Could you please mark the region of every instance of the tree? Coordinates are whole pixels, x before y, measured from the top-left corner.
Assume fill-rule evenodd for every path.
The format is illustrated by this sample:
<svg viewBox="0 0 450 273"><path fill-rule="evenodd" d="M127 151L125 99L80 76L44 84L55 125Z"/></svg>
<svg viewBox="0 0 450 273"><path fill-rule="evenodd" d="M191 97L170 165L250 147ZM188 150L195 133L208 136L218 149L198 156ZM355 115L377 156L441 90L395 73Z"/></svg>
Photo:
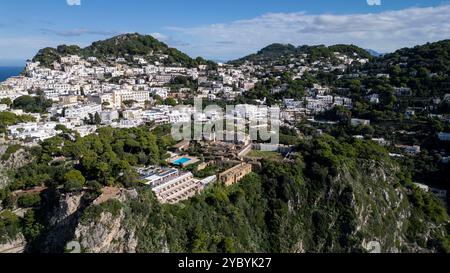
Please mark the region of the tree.
<svg viewBox="0 0 450 273"><path fill-rule="evenodd" d="M18 199L18 203L19 207L26 208L36 207L36 206L40 204L41 200L41 198L39 194L30 194L22 196Z"/></svg>
<svg viewBox="0 0 450 273"><path fill-rule="evenodd" d="M0 100L0 104L4 104L8 106L9 107L11 106L13 102L12 101L10 98L4 98Z"/></svg>
<svg viewBox="0 0 450 273"><path fill-rule="evenodd" d="M124 101L123 102L123 103L125 106L130 108L131 107L136 103L138 102L134 100L126 100Z"/></svg>
<svg viewBox="0 0 450 273"><path fill-rule="evenodd" d="M101 117L97 111L94 116L94 122L96 125L100 125L102 121Z"/></svg>
<svg viewBox="0 0 450 273"><path fill-rule="evenodd" d="M153 95L155 96L153 97L155 101L155 105L162 105L164 101L161 97L162 96L157 95Z"/></svg>
<svg viewBox="0 0 450 273"><path fill-rule="evenodd" d="M94 124L94 114L93 116L90 112L88 115L89 117L88 121L90 121L88 123L92 125Z"/></svg>
<svg viewBox="0 0 450 273"><path fill-rule="evenodd" d="M165 103L166 105L175 106L177 105L177 101L173 98L167 98L165 101Z"/></svg>
<svg viewBox="0 0 450 273"><path fill-rule="evenodd" d="M43 94L44 93L38 93L35 97L29 96L28 95L20 97L13 101L12 107L15 109L21 109L25 111L25 112L36 113L45 113L47 108L51 107L52 103L52 101L51 100L47 100Z"/></svg>
<svg viewBox="0 0 450 273"><path fill-rule="evenodd" d="M22 220L23 232L24 235L27 240L28 241L32 241L39 236L43 229L43 226L37 222L35 212L32 210L28 210L25 214Z"/></svg>
<svg viewBox="0 0 450 273"><path fill-rule="evenodd" d="M15 239L15 238L20 231L20 220L17 215L16 215L10 211L5 210L7 211L4 211L0 212L0 243L1 243L9 239Z"/></svg>
<svg viewBox="0 0 450 273"><path fill-rule="evenodd" d="M86 181L85 177L84 177L80 171L76 170L72 170L68 172L67 172L65 176L64 177L65 183L64 188L65 186L65 189L70 191L72 190L76 190L81 189L84 185Z"/></svg>
<svg viewBox="0 0 450 273"><path fill-rule="evenodd" d="M55 130L60 131L64 133L69 133L70 131L65 125L59 124L55 126Z"/></svg>

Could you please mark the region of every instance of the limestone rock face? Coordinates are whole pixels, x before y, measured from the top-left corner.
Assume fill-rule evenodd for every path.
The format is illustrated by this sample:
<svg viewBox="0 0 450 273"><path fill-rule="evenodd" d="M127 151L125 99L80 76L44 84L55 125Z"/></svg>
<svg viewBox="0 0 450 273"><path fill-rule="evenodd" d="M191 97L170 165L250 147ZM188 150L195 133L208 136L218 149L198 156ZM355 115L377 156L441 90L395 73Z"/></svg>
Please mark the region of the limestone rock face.
<svg viewBox="0 0 450 273"><path fill-rule="evenodd" d="M99 222L91 222L86 225L79 225L75 232L75 241L78 241L85 252L94 253L136 253L137 240L133 229L129 230L123 223L124 217L123 211L121 211L119 216L115 217L109 212L102 213Z"/></svg>
<svg viewBox="0 0 450 273"><path fill-rule="evenodd" d="M67 243L72 240L74 232L78 224L79 218L85 208L90 204L90 200L85 197L85 193L73 193L61 194L54 192L52 197L57 201L47 215L47 219L46 222L48 223L47 230L41 239L42 242L39 251L47 253L56 253L64 251Z"/></svg>
<svg viewBox="0 0 450 273"><path fill-rule="evenodd" d="M23 235L21 233L17 235L15 239L7 241L6 243L0 244L0 254L3 253L23 253L26 245L26 241Z"/></svg>
<svg viewBox="0 0 450 273"><path fill-rule="evenodd" d="M411 203L408 189L400 184L396 174L399 170L397 165L390 162L382 163L363 159L356 164L344 164L319 187L309 188L303 183L298 183L293 180L273 181L291 187L286 189L283 213L277 218L276 235L280 242L277 252L288 253L355 252L387 253L410 252L436 252L440 250L433 244L440 237L445 236L445 226L419 216ZM195 206L191 204L181 204L175 208L162 207L150 189L134 190L127 190L119 188L104 188L100 194L85 191L77 193L48 192L45 199L54 200L48 207L46 216L48 225L44 235L35 242L40 244L31 252L65 252L69 243L75 243L83 253L132 253L139 252L150 253L191 252L189 241L193 238L204 238L221 234L222 230L214 219L226 219L234 243L239 251L256 252L273 251L264 247L268 244L267 225L263 220L258 230L250 221L255 213L247 213L230 202L223 204L215 204L213 199L197 200ZM268 212L263 210L267 203L266 197L258 186L263 187L266 182L251 180L254 184L248 184L240 190L252 197L245 187L256 186L252 190L258 191L262 194L251 203L246 200L240 200L261 209L260 216ZM425 224L418 234L421 238L411 237L411 228L414 218ZM20 245L19 240L1 249L10 249ZM206 231L198 231L197 227L191 229L191 224L197 224ZM232 221L233 216L241 220L237 223ZM309 186L319 181L309 181ZM217 210L218 205L223 211Z"/></svg>
<svg viewBox="0 0 450 273"><path fill-rule="evenodd" d="M135 227L128 225L125 219L125 213L123 209L121 209L117 212L113 213L106 210L103 210L97 218L80 221L74 233L74 241L79 243L83 252L94 253L135 253L138 243L135 234ZM111 200L117 201L121 204L126 201L137 197L137 192L134 190L119 190L114 194L105 193L95 200L92 206L100 207L105 203Z"/></svg>
<svg viewBox="0 0 450 273"><path fill-rule="evenodd" d="M58 205L54 208L52 215L49 220L49 222L52 226L62 222L67 219L79 210L81 204L81 200L83 196L83 194L65 194L63 195L62 195Z"/></svg>
<svg viewBox="0 0 450 273"><path fill-rule="evenodd" d="M353 215L345 224L350 231L345 237L350 238L357 238L360 242L360 250L375 253L397 253L401 252L422 253L432 252L436 249L420 246L408 239L408 228L411 224L410 219L414 209L408 199L408 193L406 189L398 184L395 174L399 171L397 165L368 161L361 161L358 167L343 166L339 171L323 194L310 204L308 210L320 210L329 220L327 230L339 230L338 220L344 214L333 212L335 208L342 204L346 204L346 214ZM445 229L441 226L437 226L430 222L423 234L422 242L433 241L432 234L443 234ZM283 250L287 252L301 252L304 244L308 235L307 231L302 230L297 242L294 246ZM290 207L290 217L303 216L305 209L301 203L291 200ZM318 244L314 250L320 252L335 247L326 245L325 239L322 244ZM289 218L284 220L289 223Z"/></svg>

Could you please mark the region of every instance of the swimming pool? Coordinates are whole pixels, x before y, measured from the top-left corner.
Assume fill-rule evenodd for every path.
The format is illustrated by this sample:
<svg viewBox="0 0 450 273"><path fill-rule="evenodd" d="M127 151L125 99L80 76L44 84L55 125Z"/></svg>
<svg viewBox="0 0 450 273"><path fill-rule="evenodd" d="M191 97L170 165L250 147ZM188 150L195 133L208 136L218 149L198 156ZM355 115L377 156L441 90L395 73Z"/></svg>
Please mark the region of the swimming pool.
<svg viewBox="0 0 450 273"><path fill-rule="evenodd" d="M184 158L180 158L174 161L173 162L174 165L176 165L180 166L192 160L190 158L182 157Z"/></svg>

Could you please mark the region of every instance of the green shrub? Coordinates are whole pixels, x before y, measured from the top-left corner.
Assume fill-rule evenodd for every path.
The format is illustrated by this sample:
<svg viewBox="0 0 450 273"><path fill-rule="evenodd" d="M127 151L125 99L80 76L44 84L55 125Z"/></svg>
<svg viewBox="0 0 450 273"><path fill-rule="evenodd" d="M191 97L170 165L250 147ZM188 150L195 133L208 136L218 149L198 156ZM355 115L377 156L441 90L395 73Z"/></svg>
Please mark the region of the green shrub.
<svg viewBox="0 0 450 273"><path fill-rule="evenodd" d="M10 211L2 211L4 212L0 212L0 243L4 243L10 239L14 239L20 231L20 221L18 217L13 213Z"/></svg>
<svg viewBox="0 0 450 273"><path fill-rule="evenodd" d="M118 216L123 206L121 202L115 199L111 199L99 205L94 205L87 208L84 212L80 220L81 223L85 225L91 222L95 222L101 219L101 214L107 212L111 213L114 218Z"/></svg>
<svg viewBox="0 0 450 273"><path fill-rule="evenodd" d="M11 155L15 154L18 151L23 147L20 145L10 145L12 146L8 146L8 147L4 154L2 155L1 159L2 161L6 161L10 159Z"/></svg>
<svg viewBox="0 0 450 273"><path fill-rule="evenodd" d="M39 194L31 194L22 196L18 199L18 203L19 207L26 208L35 207L39 205L41 201L41 198Z"/></svg>

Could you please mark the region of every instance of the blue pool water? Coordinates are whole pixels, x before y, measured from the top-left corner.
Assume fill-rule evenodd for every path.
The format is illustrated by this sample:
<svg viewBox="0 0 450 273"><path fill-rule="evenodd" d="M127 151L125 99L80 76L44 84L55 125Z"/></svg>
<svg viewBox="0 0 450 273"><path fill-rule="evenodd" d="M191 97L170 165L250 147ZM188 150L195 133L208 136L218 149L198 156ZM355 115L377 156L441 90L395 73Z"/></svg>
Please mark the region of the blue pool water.
<svg viewBox="0 0 450 273"><path fill-rule="evenodd" d="M172 163L175 165L179 165L179 166L184 164L190 161L192 159L188 158L181 158L176 160Z"/></svg>

